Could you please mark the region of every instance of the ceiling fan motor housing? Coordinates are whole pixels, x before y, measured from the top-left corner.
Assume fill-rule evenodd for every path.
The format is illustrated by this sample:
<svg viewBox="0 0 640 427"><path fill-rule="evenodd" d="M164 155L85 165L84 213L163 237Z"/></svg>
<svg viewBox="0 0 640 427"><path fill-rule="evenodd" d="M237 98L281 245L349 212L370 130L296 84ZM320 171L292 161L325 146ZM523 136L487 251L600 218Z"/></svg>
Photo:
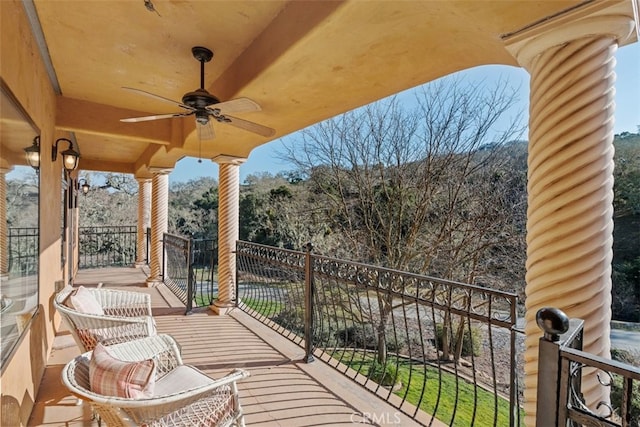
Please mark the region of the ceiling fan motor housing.
<svg viewBox="0 0 640 427"><path fill-rule="evenodd" d="M216 104L220 102L218 98L212 95L204 89L200 88L192 92L186 93L182 98L182 103L196 109L203 109L208 106Z"/></svg>

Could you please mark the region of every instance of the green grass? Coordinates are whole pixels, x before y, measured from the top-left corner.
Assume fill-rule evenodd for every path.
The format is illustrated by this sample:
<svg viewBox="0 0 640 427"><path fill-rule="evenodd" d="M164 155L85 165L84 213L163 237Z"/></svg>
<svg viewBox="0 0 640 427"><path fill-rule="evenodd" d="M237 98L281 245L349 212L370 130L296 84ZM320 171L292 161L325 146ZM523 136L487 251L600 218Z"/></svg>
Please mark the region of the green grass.
<svg viewBox="0 0 640 427"><path fill-rule="evenodd" d="M495 398L494 394L472 384L447 372L441 371L434 367L419 365L413 365L406 360L389 357L389 363L398 365L398 377L403 386L394 393L399 396L404 398L409 402L417 406L421 399L420 408L448 425L459 427L470 427L475 418L475 427L495 426L509 426L509 402L501 397ZM342 361L353 369L366 373L373 362L373 356L344 352ZM349 361L353 355L353 361ZM421 393L424 386L424 394Z"/></svg>
<svg viewBox="0 0 640 427"><path fill-rule="evenodd" d="M209 306L212 301L210 301L210 297L207 295L200 294L196 294L194 297L195 304L198 308L199 307ZM217 295L213 295L212 298L214 301L217 297Z"/></svg>
<svg viewBox="0 0 640 427"><path fill-rule="evenodd" d="M281 312L284 308L284 303L272 301L268 301L257 299L247 298L243 298L242 301L245 305L266 317L270 317Z"/></svg>

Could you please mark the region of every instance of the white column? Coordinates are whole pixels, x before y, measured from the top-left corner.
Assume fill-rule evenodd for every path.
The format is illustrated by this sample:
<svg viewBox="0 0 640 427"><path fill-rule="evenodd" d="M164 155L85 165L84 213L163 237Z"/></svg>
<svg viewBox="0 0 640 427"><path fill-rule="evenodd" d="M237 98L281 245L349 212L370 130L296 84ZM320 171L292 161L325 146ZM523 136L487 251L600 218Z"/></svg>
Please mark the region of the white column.
<svg viewBox="0 0 640 427"><path fill-rule="evenodd" d="M141 267L146 265L148 261L145 259L146 255L147 228L150 227L151 190L151 180L147 178L136 178L138 185L137 237L137 252L135 264L135 267Z"/></svg>
<svg viewBox="0 0 640 427"><path fill-rule="evenodd" d="M525 400L526 426L534 426L537 400L538 346L541 333L535 321L536 311L545 306L557 307L573 318L585 320L583 350L604 357L610 357L611 275L613 216L613 145L615 58L617 43L631 35L634 19L617 15L602 15L572 20L562 17L564 24L544 23L544 28L530 28L517 35L514 43L506 42L519 63L531 73L529 126L526 303ZM595 412L598 402L609 402L609 389L601 385L594 374L585 370L582 388L587 405Z"/></svg>
<svg viewBox="0 0 640 427"><path fill-rule="evenodd" d="M235 248L239 235L239 166L247 159L227 156L219 156L213 159L219 166L219 181L218 236L218 298L211 309L218 314L225 314L235 305L236 295L235 291L236 277L236 263Z"/></svg>
<svg viewBox="0 0 640 427"><path fill-rule="evenodd" d="M147 279L146 284L150 287L156 286L163 282L162 273L163 251L163 235L168 229L168 212L169 174L172 169L155 169L151 170L153 174L152 184L151 217L150 275Z"/></svg>

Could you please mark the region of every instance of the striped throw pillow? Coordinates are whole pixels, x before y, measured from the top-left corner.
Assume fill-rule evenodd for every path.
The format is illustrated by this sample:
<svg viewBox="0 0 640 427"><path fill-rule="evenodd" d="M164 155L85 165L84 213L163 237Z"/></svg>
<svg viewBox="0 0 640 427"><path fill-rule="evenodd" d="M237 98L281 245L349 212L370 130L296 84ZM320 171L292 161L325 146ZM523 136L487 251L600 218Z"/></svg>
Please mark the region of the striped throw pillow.
<svg viewBox="0 0 640 427"><path fill-rule="evenodd" d="M93 351L89 366L89 377L91 389L95 393L107 396L111 396L136 399L149 398L153 396L153 391L155 384L155 364L152 359L135 362L128 362L122 361L113 357L108 350L108 348L98 343Z"/></svg>

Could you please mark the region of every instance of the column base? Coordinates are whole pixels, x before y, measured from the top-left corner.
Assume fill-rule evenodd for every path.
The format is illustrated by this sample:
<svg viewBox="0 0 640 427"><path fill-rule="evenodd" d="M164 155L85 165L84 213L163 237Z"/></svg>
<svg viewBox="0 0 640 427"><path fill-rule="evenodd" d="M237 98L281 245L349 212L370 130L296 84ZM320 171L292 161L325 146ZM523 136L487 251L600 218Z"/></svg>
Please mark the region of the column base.
<svg viewBox="0 0 640 427"><path fill-rule="evenodd" d="M149 278L145 281L146 286L150 288L155 287L156 287L164 282L161 280Z"/></svg>
<svg viewBox="0 0 640 427"><path fill-rule="evenodd" d="M147 266L147 262L145 261L136 261L133 266L135 268L141 268Z"/></svg>
<svg viewBox="0 0 640 427"><path fill-rule="evenodd" d="M236 308L236 307L235 303L231 302L219 302L217 301L208 307L217 315L224 315L228 314Z"/></svg>

